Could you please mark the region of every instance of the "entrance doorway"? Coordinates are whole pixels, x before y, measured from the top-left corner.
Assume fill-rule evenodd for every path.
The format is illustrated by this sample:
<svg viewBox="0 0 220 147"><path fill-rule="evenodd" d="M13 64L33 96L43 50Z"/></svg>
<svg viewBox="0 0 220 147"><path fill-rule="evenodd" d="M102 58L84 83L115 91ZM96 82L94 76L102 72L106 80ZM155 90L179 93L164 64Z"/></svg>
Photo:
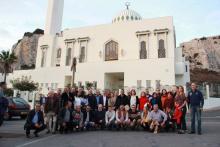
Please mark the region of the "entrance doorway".
<svg viewBox="0 0 220 147"><path fill-rule="evenodd" d="M105 89L114 90L123 89L124 87L124 73L122 72L119 72L115 73L105 73L104 80L104 85Z"/></svg>

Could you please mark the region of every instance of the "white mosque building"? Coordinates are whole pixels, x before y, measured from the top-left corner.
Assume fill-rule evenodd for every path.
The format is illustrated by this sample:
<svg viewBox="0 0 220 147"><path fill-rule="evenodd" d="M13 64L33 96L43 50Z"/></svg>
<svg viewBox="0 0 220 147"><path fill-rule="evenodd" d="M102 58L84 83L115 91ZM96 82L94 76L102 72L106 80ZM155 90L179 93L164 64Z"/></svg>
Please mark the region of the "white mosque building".
<svg viewBox="0 0 220 147"><path fill-rule="evenodd" d="M71 67L73 58L76 57L77 61L75 76L75 84L79 86L84 85L88 82L92 82L96 88L103 89L119 89L129 87L144 88L154 88L162 86L175 85L184 85L190 81L189 72L189 64L182 56L182 48L176 48L175 29L172 16L149 19L142 18L140 14L128 7L113 18L111 23L101 25L91 26L61 30L64 0L48 0L48 7L45 31L45 34L39 39L37 52L36 67L34 70L19 70L15 71L9 76L9 80L19 78L23 76L30 76L33 81L38 82L40 87L45 93L49 89L63 88L72 83L72 75Z"/></svg>

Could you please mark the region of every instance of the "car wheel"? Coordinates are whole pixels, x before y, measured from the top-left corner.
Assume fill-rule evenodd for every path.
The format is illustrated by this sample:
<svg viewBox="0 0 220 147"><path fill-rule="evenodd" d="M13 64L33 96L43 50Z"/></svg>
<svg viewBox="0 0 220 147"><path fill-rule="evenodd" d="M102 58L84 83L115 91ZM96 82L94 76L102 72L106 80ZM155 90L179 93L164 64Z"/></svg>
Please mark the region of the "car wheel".
<svg viewBox="0 0 220 147"><path fill-rule="evenodd" d="M20 119L26 119L26 117L28 116L24 115L19 116L22 118Z"/></svg>

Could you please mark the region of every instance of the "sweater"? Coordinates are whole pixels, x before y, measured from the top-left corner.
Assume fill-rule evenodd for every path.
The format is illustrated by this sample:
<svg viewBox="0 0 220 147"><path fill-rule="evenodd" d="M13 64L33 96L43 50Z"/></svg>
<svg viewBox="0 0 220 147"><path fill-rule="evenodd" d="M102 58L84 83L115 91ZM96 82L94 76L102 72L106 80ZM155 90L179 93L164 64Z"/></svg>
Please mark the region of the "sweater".
<svg viewBox="0 0 220 147"><path fill-rule="evenodd" d="M105 115L105 120L106 124L114 120L115 118L115 111L113 110L111 111L107 111Z"/></svg>

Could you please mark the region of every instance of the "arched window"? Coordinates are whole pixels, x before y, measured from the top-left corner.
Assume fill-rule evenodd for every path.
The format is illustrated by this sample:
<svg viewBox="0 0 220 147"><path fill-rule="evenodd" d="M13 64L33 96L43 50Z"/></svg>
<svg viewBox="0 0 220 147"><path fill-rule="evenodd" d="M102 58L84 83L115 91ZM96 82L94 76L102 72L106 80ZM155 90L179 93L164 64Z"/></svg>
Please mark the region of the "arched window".
<svg viewBox="0 0 220 147"><path fill-rule="evenodd" d="M145 41L141 41L140 46L141 50L140 48L140 59L146 59L147 57L146 44L146 42Z"/></svg>
<svg viewBox="0 0 220 147"><path fill-rule="evenodd" d="M110 40L112 41L108 42L105 46L105 61L114 60L118 60L118 43L114 41Z"/></svg>
<svg viewBox="0 0 220 147"><path fill-rule="evenodd" d="M80 50L80 55L79 62L82 63L85 61L85 47L83 45Z"/></svg>
<svg viewBox="0 0 220 147"><path fill-rule="evenodd" d="M61 58L61 50L60 47L57 51L57 58Z"/></svg>
<svg viewBox="0 0 220 147"><path fill-rule="evenodd" d="M69 48L67 49L66 60L66 65L69 66L71 61L71 50L73 49Z"/></svg>
<svg viewBox="0 0 220 147"><path fill-rule="evenodd" d="M166 57L166 53L165 49L164 40L162 39L160 39L159 42L158 56L158 58L165 58Z"/></svg>

